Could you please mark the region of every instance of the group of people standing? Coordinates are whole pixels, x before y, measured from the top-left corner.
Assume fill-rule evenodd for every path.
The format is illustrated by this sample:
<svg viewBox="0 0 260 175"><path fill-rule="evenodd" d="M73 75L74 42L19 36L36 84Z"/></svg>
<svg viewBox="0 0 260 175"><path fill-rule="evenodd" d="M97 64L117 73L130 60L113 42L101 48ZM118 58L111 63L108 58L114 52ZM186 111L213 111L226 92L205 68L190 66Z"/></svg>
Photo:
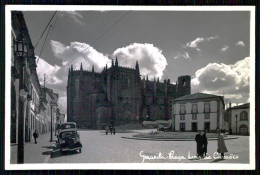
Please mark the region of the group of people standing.
<svg viewBox="0 0 260 175"><path fill-rule="evenodd" d="M207 148L208 142L206 134L206 129L202 134L202 131L198 131L200 132L196 135L195 140L197 144L197 156L201 158L202 158L207 155Z"/></svg>
<svg viewBox="0 0 260 175"><path fill-rule="evenodd" d="M195 136L195 140L197 144L197 157L200 158L205 158L203 157L207 156L207 147L208 145L207 132L205 129L203 132L201 131ZM217 129L218 136L217 141L218 145L217 152L221 154L221 158L224 159L224 153L228 151L225 144L224 137L221 133L220 129Z"/></svg>
<svg viewBox="0 0 260 175"><path fill-rule="evenodd" d="M106 135L107 135L109 131L110 131L110 132L112 136L112 132L115 136L116 129L114 125L109 125L111 126L106 126Z"/></svg>

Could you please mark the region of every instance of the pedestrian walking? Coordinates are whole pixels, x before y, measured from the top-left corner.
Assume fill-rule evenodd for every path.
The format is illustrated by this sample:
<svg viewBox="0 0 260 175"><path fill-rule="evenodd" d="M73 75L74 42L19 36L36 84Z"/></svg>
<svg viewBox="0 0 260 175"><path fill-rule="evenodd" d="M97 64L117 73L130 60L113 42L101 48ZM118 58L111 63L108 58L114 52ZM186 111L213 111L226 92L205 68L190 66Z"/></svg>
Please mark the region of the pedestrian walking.
<svg viewBox="0 0 260 175"><path fill-rule="evenodd" d="M113 131L114 136L115 135L116 129L114 125L112 129Z"/></svg>
<svg viewBox="0 0 260 175"><path fill-rule="evenodd" d="M203 151L202 155L205 156L207 155L207 148L208 142L206 132L207 134L207 130L204 130L204 133L202 135L202 139Z"/></svg>
<svg viewBox="0 0 260 175"><path fill-rule="evenodd" d="M35 142L35 144L37 144L37 140L38 136L39 136L37 131L35 129L35 133L34 131L33 135Z"/></svg>
<svg viewBox="0 0 260 175"><path fill-rule="evenodd" d="M113 128L111 124L109 127L109 129L112 136L112 130Z"/></svg>
<svg viewBox="0 0 260 175"><path fill-rule="evenodd" d="M202 133L200 130L199 133L195 136L195 140L197 144L197 155L198 159L200 157L202 157L203 151L202 137Z"/></svg>
<svg viewBox="0 0 260 175"><path fill-rule="evenodd" d="M106 129L106 135L107 135L109 131L109 127L107 125L105 129Z"/></svg>
<svg viewBox="0 0 260 175"><path fill-rule="evenodd" d="M217 152L220 153L221 153L221 158L224 159L224 153L227 152L228 152L228 151L225 144L224 137L220 130L220 129L217 130L218 136L218 145Z"/></svg>

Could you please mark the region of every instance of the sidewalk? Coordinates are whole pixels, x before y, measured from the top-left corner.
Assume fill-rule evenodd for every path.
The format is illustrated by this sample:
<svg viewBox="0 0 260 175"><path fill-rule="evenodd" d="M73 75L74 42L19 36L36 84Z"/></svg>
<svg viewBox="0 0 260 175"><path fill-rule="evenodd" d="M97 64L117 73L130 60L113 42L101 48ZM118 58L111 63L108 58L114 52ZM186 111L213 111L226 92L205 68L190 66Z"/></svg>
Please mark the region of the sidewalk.
<svg viewBox="0 0 260 175"><path fill-rule="evenodd" d="M166 138L147 138L131 137L132 136L128 137L123 136L120 138L127 139L139 140L143 140L158 141L194 141L194 139L184 138L168 138L170 139ZM224 140L238 139L240 137L230 136L229 137L225 137ZM217 140L217 138L208 138L208 141L212 141Z"/></svg>
<svg viewBox="0 0 260 175"><path fill-rule="evenodd" d="M47 163L51 156L53 150L53 146L55 143L55 141L53 142L49 142L50 140L50 133L44 133L46 134L39 135L39 137L37 140L37 144L34 143L34 139L32 142L26 143L24 145L24 163ZM17 162L17 144L11 146L11 162L12 164L16 164ZM53 136L53 140L57 139L56 138L56 136Z"/></svg>

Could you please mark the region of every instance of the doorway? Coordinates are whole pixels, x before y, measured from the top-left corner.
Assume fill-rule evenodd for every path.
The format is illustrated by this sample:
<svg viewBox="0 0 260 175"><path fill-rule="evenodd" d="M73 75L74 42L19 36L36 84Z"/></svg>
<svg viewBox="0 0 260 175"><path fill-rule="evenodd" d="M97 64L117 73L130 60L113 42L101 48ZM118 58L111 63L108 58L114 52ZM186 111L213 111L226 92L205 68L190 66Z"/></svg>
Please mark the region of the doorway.
<svg viewBox="0 0 260 175"><path fill-rule="evenodd" d="M210 131L210 122L205 122L204 125L204 130Z"/></svg>
<svg viewBox="0 0 260 175"><path fill-rule="evenodd" d="M180 123L180 131L185 131L185 123Z"/></svg>
<svg viewBox="0 0 260 175"><path fill-rule="evenodd" d="M197 122L193 122L192 125L192 132L197 132Z"/></svg>

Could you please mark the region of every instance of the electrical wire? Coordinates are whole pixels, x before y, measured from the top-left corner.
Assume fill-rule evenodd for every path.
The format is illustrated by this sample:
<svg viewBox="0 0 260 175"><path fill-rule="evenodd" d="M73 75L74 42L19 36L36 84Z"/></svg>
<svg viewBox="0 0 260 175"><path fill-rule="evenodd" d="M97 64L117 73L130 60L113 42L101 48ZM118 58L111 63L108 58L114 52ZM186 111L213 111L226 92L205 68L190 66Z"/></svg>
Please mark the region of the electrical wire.
<svg viewBox="0 0 260 175"><path fill-rule="evenodd" d="M55 27L58 17L58 13L57 12L56 18L51 31L50 36L52 36L52 33Z"/></svg>
<svg viewBox="0 0 260 175"><path fill-rule="evenodd" d="M45 45L46 41L48 37L49 32L52 27L52 25L50 25L49 29L46 36L42 47L37 61L38 64L38 61L41 55Z"/></svg>
<svg viewBox="0 0 260 175"><path fill-rule="evenodd" d="M48 23L41 35L36 44L34 48L34 50L35 50L40 40L44 34L49 25L57 12L56 10L55 12Z"/></svg>
<svg viewBox="0 0 260 175"><path fill-rule="evenodd" d="M127 12L123 15L116 21L115 21L113 25L112 25L103 33L95 40L93 44L94 44L102 37L109 31L110 31L110 29L114 26L124 17L129 13L129 11Z"/></svg>
<svg viewBox="0 0 260 175"><path fill-rule="evenodd" d="M113 27L122 19L127 15L128 15L129 11L127 12L119 18L110 26L109 27L108 29L104 31L101 35L99 35L93 43L94 44L102 37L109 31L113 28L111 27ZM80 55L81 54L88 48L86 48L82 50L82 51L74 53L72 56L74 56L76 54ZM83 48L83 46L79 47L82 48Z"/></svg>
<svg viewBox="0 0 260 175"><path fill-rule="evenodd" d="M53 31L55 27L58 17L57 15L56 18L56 19L53 25L54 26L49 28L52 28L51 32L49 36L52 36ZM40 57L44 48L46 40L48 36L48 34L47 35L44 42L43 46L38 59L37 62L38 63ZM49 29L48 33L49 33L50 29Z"/></svg>

